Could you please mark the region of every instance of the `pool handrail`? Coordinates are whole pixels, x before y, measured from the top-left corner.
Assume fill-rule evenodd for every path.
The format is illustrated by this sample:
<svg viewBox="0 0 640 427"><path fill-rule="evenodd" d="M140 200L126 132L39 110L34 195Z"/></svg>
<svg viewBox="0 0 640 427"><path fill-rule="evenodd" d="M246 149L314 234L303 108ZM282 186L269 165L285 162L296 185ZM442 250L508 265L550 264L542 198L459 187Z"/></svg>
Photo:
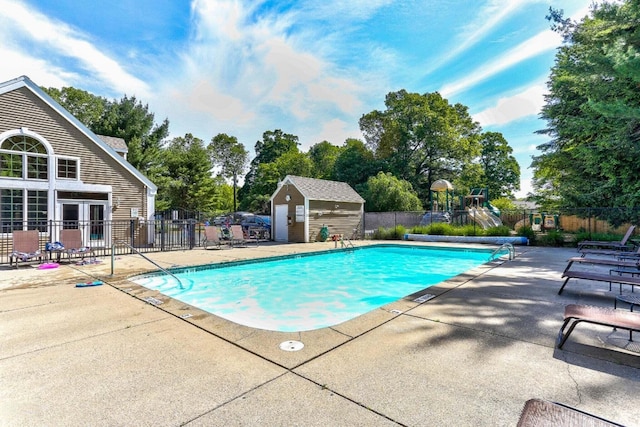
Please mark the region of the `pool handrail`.
<svg viewBox="0 0 640 427"><path fill-rule="evenodd" d="M183 284L179 278L140 252L135 248L129 244L123 241L117 241L117 240L113 242L111 250L111 272L110 276L113 277L115 273L115 245L120 244L129 248L142 257L157 267L166 274L172 276L178 282L180 289L184 290L185 288Z"/></svg>
<svg viewBox="0 0 640 427"><path fill-rule="evenodd" d="M493 251L491 255L490 254L490 259L491 261L495 260L494 256L495 256L500 253L503 249L507 249L508 250L509 260L513 260L515 257L515 250L514 246L510 243L503 243L500 247Z"/></svg>

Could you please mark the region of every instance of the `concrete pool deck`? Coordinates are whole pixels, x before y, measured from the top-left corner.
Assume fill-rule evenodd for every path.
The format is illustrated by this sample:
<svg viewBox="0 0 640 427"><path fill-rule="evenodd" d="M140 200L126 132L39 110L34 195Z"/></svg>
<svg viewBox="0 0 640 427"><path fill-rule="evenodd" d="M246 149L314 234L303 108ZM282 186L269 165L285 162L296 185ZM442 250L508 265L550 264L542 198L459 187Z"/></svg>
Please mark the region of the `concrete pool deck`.
<svg viewBox="0 0 640 427"><path fill-rule="evenodd" d="M424 291L437 296L421 304L408 297L334 327L309 332L287 333L264 331L237 325L135 285L125 278L157 268L137 255L118 256L114 262L115 274L111 276L111 258L104 258L102 263L81 266L63 263L58 269L40 270L32 267L0 268L0 425L124 425L185 426L242 425L482 426L515 425L526 399L539 398L560 402L624 425L639 425L636 401L640 396L640 341L628 342L628 332L590 325L579 325L561 351L554 347L565 304L578 303L612 307L618 287L609 292L607 284L571 280L562 295L557 295L567 258L576 255L575 249L518 247L515 260L493 262ZM334 242L306 244L269 244L223 250L198 250L145 254L164 268L331 249ZM289 340L303 342L301 351L282 351L280 344ZM76 283L103 279L104 286L75 288Z"/></svg>

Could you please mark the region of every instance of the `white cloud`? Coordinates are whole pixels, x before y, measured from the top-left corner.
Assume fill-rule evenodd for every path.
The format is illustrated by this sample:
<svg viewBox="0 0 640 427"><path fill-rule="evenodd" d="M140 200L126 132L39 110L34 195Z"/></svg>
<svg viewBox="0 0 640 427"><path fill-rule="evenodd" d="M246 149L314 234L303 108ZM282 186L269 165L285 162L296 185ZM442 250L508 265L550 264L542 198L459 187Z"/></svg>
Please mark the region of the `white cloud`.
<svg viewBox="0 0 640 427"><path fill-rule="evenodd" d="M501 23L510 15L535 0L493 0L484 5L473 22L468 23L457 38L458 41L453 49L448 51L445 55L430 61L430 65L424 74L428 74L454 59L477 43L481 42L483 38Z"/></svg>
<svg viewBox="0 0 640 427"><path fill-rule="evenodd" d="M452 95L463 91L484 80L521 62L536 56L544 52L554 49L561 44L562 40L560 35L550 30L545 30L532 37L499 57L495 60L488 63L469 76L458 81L446 85L439 91L443 96L448 97Z"/></svg>
<svg viewBox="0 0 640 427"><path fill-rule="evenodd" d="M24 3L12 0L0 0L0 22L3 28L2 39L23 39L22 46L34 43L41 49L46 49L48 56L69 61L74 61L91 73L93 77L103 81L108 86L122 93L131 93L143 97L147 96L149 92L147 84L126 72L120 64L96 47L82 34L62 22L53 20L33 9L29 9ZM5 50L6 54L20 55L26 58L30 58L23 46L18 53ZM31 59L30 63L37 61L44 63L47 68L58 69L47 60L39 59ZM31 73L32 68L24 66ZM56 73L49 73L50 77ZM70 78L71 73L65 75Z"/></svg>
<svg viewBox="0 0 640 427"><path fill-rule="evenodd" d="M543 84L536 84L525 89L512 96L500 98L497 102L495 107L488 108L474 115L474 119L480 123L483 127L494 125L502 125L524 117L539 114L544 104L544 95L547 87Z"/></svg>

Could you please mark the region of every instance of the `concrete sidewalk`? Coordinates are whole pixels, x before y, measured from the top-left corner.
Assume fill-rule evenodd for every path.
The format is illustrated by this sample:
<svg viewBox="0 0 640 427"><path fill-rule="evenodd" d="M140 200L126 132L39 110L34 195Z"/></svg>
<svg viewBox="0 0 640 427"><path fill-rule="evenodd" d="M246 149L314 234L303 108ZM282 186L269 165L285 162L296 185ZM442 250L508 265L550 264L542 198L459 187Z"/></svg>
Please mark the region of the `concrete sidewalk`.
<svg viewBox="0 0 640 427"><path fill-rule="evenodd" d="M332 328L298 333L269 332L240 326L140 287L125 279L131 275L156 268L137 255L115 258L113 277L109 258L89 266L65 265L49 271L26 267L0 270L0 425L209 426L262 425L343 426L514 426L527 399L539 398L560 402L624 425L638 425L637 400L640 396L640 344L628 341L628 332L590 325L578 326L561 351L554 348L565 304L578 303L612 307L618 288L587 281L570 282L561 296L557 295L567 258L576 255L575 249L519 247L514 261L494 262L425 291L437 297L421 304L408 297ZM195 250L147 255L163 267L235 260L333 248L333 243L297 245L271 245L216 251ZM301 351L282 351L280 344L291 339L305 343ZM76 288L74 283L102 279L105 286Z"/></svg>

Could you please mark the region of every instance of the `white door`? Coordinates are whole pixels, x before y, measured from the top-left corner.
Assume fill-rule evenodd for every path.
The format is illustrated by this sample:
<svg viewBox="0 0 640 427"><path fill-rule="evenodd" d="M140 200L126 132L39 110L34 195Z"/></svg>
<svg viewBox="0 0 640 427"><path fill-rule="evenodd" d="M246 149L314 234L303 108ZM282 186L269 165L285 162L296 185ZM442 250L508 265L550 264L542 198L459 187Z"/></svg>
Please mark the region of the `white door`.
<svg viewBox="0 0 640 427"><path fill-rule="evenodd" d="M84 245L94 247L104 246L106 241L105 230L105 217L106 203L94 202L64 202L62 205L62 212L63 228L68 229L74 229L78 228L82 230L82 239Z"/></svg>
<svg viewBox="0 0 640 427"><path fill-rule="evenodd" d="M288 205L284 204L285 205L275 205L275 241L280 242L288 242Z"/></svg>

